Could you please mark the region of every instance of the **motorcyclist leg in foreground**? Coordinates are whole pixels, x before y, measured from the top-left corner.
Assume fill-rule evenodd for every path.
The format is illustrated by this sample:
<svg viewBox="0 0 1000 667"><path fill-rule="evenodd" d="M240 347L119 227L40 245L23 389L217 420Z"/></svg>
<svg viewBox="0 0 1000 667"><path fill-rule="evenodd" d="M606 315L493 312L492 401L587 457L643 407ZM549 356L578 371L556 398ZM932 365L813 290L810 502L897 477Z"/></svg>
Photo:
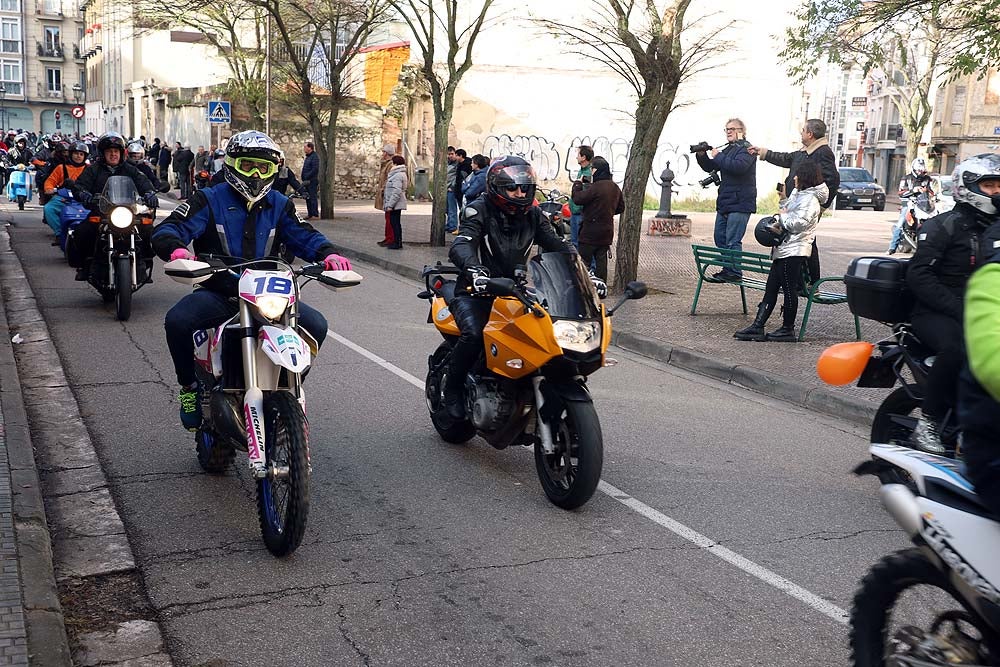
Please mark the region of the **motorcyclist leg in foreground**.
<svg viewBox="0 0 1000 667"><path fill-rule="evenodd" d="M322 261L328 270L350 270L350 261L334 253L331 243L310 225L299 219L292 200L272 190L282 152L268 136L256 131L245 131L230 138L223 168L226 182L193 192L185 206L179 207L154 231L152 242L157 253L164 261L195 257L186 247L191 243L198 254L226 255L230 263L276 255L282 244L295 255L311 261ZM165 320L166 337L179 383L180 420L186 429L196 430L201 422L198 386L194 370L194 332L220 325L237 312L235 277L218 275L202 283L201 287L179 301L167 314ZM320 345L326 336L327 322L321 313L300 302L299 322Z"/></svg>
<svg viewBox="0 0 1000 667"><path fill-rule="evenodd" d="M962 331L965 286L971 274L982 262L981 241L984 230L1000 219L1000 210L993 203L993 192L1000 192L1000 155L984 154L968 158L959 164L953 175L953 188L956 205L953 210L929 219L921 226L920 241L907 269L906 281L915 299L915 305L911 319L914 335L937 355L929 374L920 417L912 435L912 442L918 449L937 454L945 452L939 433L939 424L955 403L958 378L965 354Z"/></svg>

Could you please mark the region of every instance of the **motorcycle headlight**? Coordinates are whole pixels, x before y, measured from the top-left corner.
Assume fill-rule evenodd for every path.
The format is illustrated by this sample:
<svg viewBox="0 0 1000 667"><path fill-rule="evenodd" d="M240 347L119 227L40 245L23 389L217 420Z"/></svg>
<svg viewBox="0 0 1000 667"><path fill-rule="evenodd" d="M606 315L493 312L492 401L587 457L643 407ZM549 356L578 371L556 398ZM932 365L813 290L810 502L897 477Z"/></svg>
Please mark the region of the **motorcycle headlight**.
<svg viewBox="0 0 1000 667"><path fill-rule="evenodd" d="M554 337L562 348L577 352L589 352L600 347L602 337L601 324L597 321L555 320L553 324Z"/></svg>
<svg viewBox="0 0 1000 667"><path fill-rule="evenodd" d="M289 301L287 297L269 296L262 296L257 298L256 303L258 309L262 316L270 320L277 320L283 315L288 305Z"/></svg>
<svg viewBox="0 0 1000 667"><path fill-rule="evenodd" d="M126 207L120 206L114 208L111 212L109 218L111 225L119 229L126 229L132 224L134 216L131 210Z"/></svg>

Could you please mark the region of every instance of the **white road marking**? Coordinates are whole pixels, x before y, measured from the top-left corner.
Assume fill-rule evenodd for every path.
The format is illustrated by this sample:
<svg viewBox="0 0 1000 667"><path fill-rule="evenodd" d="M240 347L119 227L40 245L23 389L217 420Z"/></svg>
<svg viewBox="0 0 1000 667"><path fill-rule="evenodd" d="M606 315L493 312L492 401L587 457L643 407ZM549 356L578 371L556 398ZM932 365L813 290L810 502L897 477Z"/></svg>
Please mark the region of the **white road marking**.
<svg viewBox="0 0 1000 667"><path fill-rule="evenodd" d="M841 624L847 625L849 616L847 611L782 577L776 573L742 556L689 527L669 517L602 480L599 484L598 490L637 513L694 544L706 552L729 563L750 575L808 605L820 613ZM368 350L328 329L328 336L418 388L424 391L425 385L423 381Z"/></svg>

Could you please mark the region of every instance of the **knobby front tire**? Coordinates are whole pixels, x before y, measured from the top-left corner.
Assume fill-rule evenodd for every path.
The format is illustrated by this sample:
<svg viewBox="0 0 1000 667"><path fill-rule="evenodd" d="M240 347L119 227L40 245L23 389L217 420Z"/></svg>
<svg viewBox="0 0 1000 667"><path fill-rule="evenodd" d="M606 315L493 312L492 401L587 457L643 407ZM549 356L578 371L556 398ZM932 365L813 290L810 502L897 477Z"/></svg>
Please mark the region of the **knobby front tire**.
<svg viewBox="0 0 1000 667"><path fill-rule="evenodd" d="M299 545L303 537L309 509L309 464L307 448L307 423L300 404L293 395L285 391L276 391L266 395L264 401L265 452L268 466L288 467L288 477L283 479L266 477L257 481L257 496L258 512L262 538L268 550L274 555L279 557L291 554Z"/></svg>

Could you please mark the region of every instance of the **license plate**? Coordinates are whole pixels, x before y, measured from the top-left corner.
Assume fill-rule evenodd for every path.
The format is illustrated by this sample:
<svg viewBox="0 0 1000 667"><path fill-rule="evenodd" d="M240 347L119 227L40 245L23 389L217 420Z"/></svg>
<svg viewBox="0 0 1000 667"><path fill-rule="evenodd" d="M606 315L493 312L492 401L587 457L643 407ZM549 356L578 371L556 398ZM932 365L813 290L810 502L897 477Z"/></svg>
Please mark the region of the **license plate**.
<svg viewBox="0 0 1000 667"><path fill-rule="evenodd" d="M871 203L873 199L869 198L858 198L857 201L859 203Z"/></svg>

